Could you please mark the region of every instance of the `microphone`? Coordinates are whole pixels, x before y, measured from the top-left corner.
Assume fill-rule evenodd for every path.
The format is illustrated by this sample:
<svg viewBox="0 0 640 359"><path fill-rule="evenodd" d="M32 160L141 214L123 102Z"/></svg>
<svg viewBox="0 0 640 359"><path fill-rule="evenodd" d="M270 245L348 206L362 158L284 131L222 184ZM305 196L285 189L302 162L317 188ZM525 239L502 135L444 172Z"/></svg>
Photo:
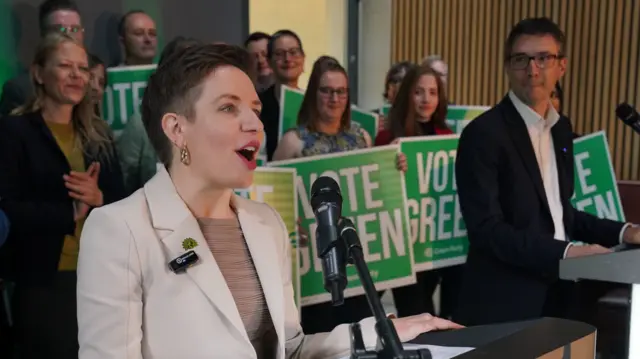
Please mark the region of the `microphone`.
<svg viewBox="0 0 640 359"><path fill-rule="evenodd" d="M635 132L640 134L640 116L636 110L632 106L627 103L622 103L617 106L616 111L616 116L621 120L627 125L631 127Z"/></svg>
<svg viewBox="0 0 640 359"><path fill-rule="evenodd" d="M331 177L321 176L312 184L310 202L317 222L316 237L316 242L317 256L321 259L324 278L324 286L325 290L331 293L332 303L335 306L342 305L344 301L344 290L347 284L346 271L346 249L344 244L341 240L338 232L337 225L341 215L342 205L342 198L339 186Z"/></svg>
<svg viewBox="0 0 640 359"><path fill-rule="evenodd" d="M375 351L367 351L363 340L361 327L359 323L354 323L350 325L351 358L361 359L380 358L413 359L432 359L431 352L427 349L404 350L397 332L391 319L386 317L383 306L377 292L366 262L363 251L358 235L351 220L341 217L342 197L338 184L330 177L322 176L312 184L310 202L317 222L316 237L317 253L322 262L325 289L331 293L333 306L341 305L344 300L344 290L347 284L346 271L347 260L354 264L371 310L376 321L375 330L378 335L378 343Z"/></svg>

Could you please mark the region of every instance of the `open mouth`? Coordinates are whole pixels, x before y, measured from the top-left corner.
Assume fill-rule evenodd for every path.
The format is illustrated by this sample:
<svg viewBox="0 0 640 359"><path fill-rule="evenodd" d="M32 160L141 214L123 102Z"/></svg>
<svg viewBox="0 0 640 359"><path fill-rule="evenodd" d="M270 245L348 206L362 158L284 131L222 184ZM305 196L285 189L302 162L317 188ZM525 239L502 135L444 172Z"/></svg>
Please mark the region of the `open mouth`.
<svg viewBox="0 0 640 359"><path fill-rule="evenodd" d="M236 150L237 153L248 161L252 161L255 159L257 150L256 147L250 146L237 151Z"/></svg>
<svg viewBox="0 0 640 359"><path fill-rule="evenodd" d="M249 170L254 170L257 166L257 159L258 153L260 146L260 141L251 141L238 150L236 152L241 160L242 160Z"/></svg>

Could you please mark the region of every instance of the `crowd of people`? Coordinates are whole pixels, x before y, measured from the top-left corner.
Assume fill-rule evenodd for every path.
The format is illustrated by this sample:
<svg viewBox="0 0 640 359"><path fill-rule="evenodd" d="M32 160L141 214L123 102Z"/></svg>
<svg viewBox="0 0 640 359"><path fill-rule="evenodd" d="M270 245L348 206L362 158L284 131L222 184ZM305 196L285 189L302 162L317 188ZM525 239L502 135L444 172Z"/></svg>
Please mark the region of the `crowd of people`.
<svg viewBox="0 0 640 359"><path fill-rule="evenodd" d="M347 323L362 322L368 346L376 343L370 308L364 296L349 297L339 308L323 303L296 308L293 301L287 232L279 215L267 206L233 196L233 189L248 187L262 142L269 161L308 157L387 145L406 137L453 134L445 122L450 102L445 60L433 54L419 64L402 62L392 65L385 78L382 97L391 106L388 116L378 112L381 124L375 140L350 117L349 75L338 59L324 55L314 62L296 125L279 138L281 86L298 89L306 55L301 38L293 30L251 34L242 47L179 37L166 44L148 84L139 113L131 116L117 139L102 117L101 103L107 82L106 67L153 64L158 45L154 20L141 10L124 14L117 29L125 55L122 64L107 64L85 50L80 12L71 0L45 0L40 8L41 39L29 72L5 82L0 103L0 268L5 304L0 355L35 358L297 357L332 357L349 349ZM565 35L548 18L524 19L514 27L506 41L504 63L511 89L499 104L470 123L461 136L456 167L457 185L470 243L466 265L417 273L417 284L392 289L398 316L393 322L404 342L427 330L461 327L436 315L433 297L438 284L442 289L440 316L468 325L528 319L546 315L568 317L569 284L556 278L560 258L603 253L619 242L640 243L640 230L634 225L599 219L573 209L569 201L573 191L573 159L557 151L571 149L574 136L569 120L562 114L562 91L558 82L566 70ZM166 261L180 255L186 237L208 244L195 250L202 263L180 277L168 270ZM399 153L395 165L399 171L407 171L407 159ZM599 244L572 246L570 239Z"/></svg>

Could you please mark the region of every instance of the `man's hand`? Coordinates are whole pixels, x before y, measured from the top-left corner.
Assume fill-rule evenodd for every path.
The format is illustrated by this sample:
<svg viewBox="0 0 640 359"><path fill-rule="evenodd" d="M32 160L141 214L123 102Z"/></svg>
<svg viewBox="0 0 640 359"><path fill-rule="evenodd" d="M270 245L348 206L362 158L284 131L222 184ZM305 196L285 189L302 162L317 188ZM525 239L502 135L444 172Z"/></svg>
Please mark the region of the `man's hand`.
<svg viewBox="0 0 640 359"><path fill-rule="evenodd" d="M623 234L623 241L630 244L635 244L640 245L640 227L631 225L626 228Z"/></svg>
<svg viewBox="0 0 640 359"><path fill-rule="evenodd" d="M392 319L393 322L399 337L402 342L406 342L411 340L423 333L436 330L457 329L464 328L464 327L448 320L433 316L427 313L401 318Z"/></svg>
<svg viewBox="0 0 640 359"><path fill-rule="evenodd" d="M594 245L573 245L568 249L566 258L570 258L579 257L592 255L599 254L604 254L613 252L612 250L601 246L593 244Z"/></svg>

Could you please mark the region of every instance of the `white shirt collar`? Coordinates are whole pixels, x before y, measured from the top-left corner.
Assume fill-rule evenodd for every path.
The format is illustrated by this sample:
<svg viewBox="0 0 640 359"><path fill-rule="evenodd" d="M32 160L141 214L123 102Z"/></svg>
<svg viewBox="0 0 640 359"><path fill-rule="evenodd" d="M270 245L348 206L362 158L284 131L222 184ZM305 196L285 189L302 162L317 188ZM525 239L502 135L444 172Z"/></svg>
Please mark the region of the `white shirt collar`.
<svg viewBox="0 0 640 359"><path fill-rule="evenodd" d="M531 108L519 99L511 89L508 94L508 95L514 106L518 112L524 120L527 125L534 125L538 124L542 120L544 120L547 127L552 127L559 121L560 117L559 113L555 109L551 103L550 104L545 118L543 118Z"/></svg>

